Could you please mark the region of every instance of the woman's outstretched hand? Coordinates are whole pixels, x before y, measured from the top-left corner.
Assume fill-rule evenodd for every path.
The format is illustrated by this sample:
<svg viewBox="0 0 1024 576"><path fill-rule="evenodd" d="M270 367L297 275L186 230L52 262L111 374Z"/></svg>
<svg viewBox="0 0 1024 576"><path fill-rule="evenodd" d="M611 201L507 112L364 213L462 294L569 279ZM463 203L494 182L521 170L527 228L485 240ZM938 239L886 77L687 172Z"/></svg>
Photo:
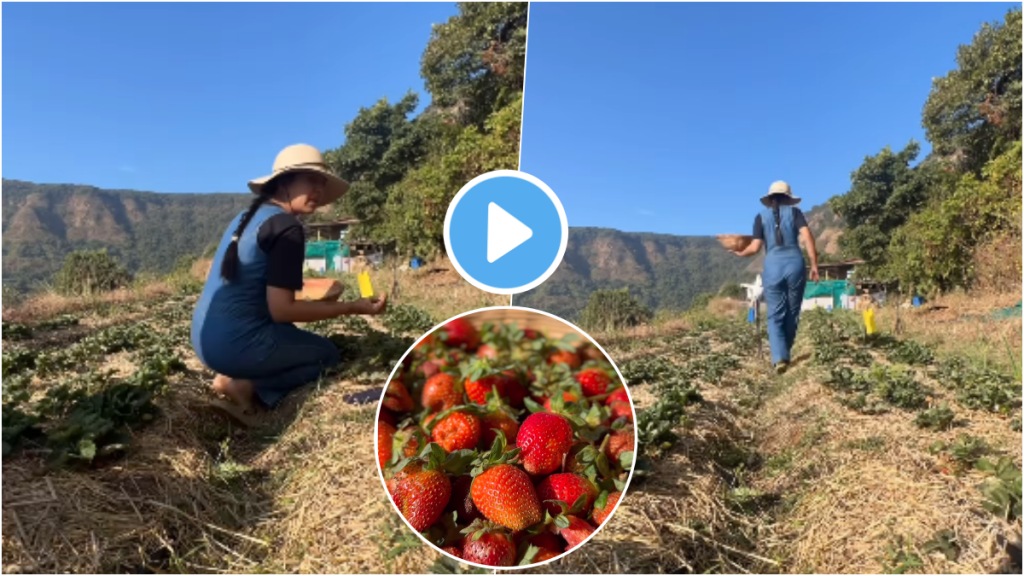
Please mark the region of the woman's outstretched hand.
<svg viewBox="0 0 1024 576"><path fill-rule="evenodd" d="M378 315L386 311L387 303L387 294L383 294L377 298L367 299L363 298L358 300L353 303L356 313L364 315Z"/></svg>

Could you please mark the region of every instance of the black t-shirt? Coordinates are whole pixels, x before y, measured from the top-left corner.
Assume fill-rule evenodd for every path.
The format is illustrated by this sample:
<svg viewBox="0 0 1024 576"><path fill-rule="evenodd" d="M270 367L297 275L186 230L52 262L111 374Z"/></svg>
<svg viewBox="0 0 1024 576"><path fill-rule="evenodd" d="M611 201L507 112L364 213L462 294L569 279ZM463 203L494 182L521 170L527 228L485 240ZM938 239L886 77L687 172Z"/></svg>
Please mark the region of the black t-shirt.
<svg viewBox="0 0 1024 576"><path fill-rule="evenodd" d="M303 264L305 256L305 237L303 227L297 218L291 214L283 213L272 216L264 221L258 230L257 241L259 247L267 256L267 267L266 271L267 285L294 290L301 290L303 286Z"/></svg>
<svg viewBox="0 0 1024 576"><path fill-rule="evenodd" d="M758 214L755 219L753 229L753 238L765 241L763 222L760 214ZM798 231L802 228L808 226L804 215L800 209L793 207L793 219L796 230Z"/></svg>

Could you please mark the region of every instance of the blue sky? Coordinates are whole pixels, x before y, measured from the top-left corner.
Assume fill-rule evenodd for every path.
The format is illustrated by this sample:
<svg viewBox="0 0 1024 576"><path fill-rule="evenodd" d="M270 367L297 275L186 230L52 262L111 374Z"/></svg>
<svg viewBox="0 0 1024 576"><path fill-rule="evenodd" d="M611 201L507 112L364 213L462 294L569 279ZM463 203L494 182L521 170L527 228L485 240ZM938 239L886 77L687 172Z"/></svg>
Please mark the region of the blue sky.
<svg viewBox="0 0 1024 576"><path fill-rule="evenodd" d="M434 23L442 23L458 11L454 3L364 4L9 4L3 4L3 177L42 182L63 182L162 192L242 192L248 179L268 173L279 148L302 141L326 150L344 142L344 127L363 106L370 106L383 96L395 101L411 89L421 93L421 108L428 103L418 66Z"/></svg>
<svg viewBox="0 0 1024 576"><path fill-rule="evenodd" d="M531 5L521 169L543 179L563 201L570 226L597 226L678 234L749 233L761 196L774 179L788 180L807 209L848 188L851 171L887 145L899 150L913 137L928 151L920 118L932 81L954 68L957 45L968 43L984 21L999 21L1012 4L638 4L536 4Z"/></svg>

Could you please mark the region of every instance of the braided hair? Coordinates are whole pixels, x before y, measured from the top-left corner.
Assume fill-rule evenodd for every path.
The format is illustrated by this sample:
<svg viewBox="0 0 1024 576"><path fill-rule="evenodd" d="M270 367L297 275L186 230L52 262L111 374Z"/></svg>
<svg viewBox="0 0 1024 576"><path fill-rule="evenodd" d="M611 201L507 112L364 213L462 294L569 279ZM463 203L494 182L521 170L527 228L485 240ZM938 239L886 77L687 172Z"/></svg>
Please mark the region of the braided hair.
<svg viewBox="0 0 1024 576"><path fill-rule="evenodd" d="M222 262L221 275L224 279L230 281L235 279L239 263L238 244L244 230L255 214L259 207L271 199L279 190L290 185L296 177L296 173L286 173L271 180L262 186L258 195L254 198L238 225L227 248Z"/></svg>
<svg viewBox="0 0 1024 576"><path fill-rule="evenodd" d="M771 195L771 207L773 211L774 219L774 231L776 244L780 246L784 245L784 237L781 228L780 207L780 201L778 195Z"/></svg>

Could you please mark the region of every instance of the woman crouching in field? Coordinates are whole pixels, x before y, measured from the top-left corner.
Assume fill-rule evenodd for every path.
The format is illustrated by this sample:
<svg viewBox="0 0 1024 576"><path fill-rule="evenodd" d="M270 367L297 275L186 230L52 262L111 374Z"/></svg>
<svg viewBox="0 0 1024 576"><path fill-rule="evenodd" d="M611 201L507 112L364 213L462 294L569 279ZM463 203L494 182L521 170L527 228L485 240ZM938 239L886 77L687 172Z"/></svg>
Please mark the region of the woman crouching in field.
<svg viewBox="0 0 1024 576"><path fill-rule="evenodd" d="M255 196L250 207L232 220L220 241L209 274L192 318L191 341L198 358L216 374L212 388L231 401L213 403L238 421L248 425L259 406L272 408L294 389L318 379L324 371L342 361L336 347L329 339L295 327L294 322L310 322L346 315L377 315L386 309L386 295L374 300L361 299L351 302L316 302L295 300L296 292L303 288L304 230L296 215L313 213L317 207L337 201L347 190L349 184L331 172L317 149L307 145L290 145L276 156L271 175L248 182Z"/></svg>

